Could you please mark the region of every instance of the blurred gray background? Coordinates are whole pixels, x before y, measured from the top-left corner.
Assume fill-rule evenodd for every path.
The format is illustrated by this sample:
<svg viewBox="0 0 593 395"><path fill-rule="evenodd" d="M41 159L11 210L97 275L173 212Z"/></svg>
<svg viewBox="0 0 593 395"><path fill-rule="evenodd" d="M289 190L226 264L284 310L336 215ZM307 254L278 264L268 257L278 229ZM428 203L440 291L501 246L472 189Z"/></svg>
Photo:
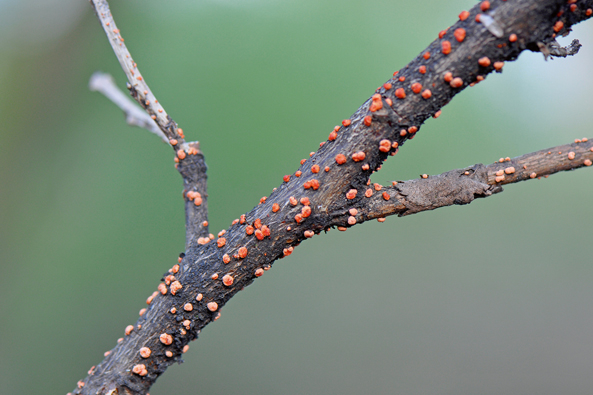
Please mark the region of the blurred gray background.
<svg viewBox="0 0 593 395"><path fill-rule="evenodd" d="M344 233L335 231L309 240L224 307L221 320L207 327L185 356L185 364L171 367L152 389L150 394L590 394L593 387L593 257L591 246L593 174L590 168L506 187L505 193L464 206L364 224ZM88 78L96 70L111 72L123 88L125 79L88 2L77 0L0 0L0 394L65 394L112 348L183 248L184 226L181 179L174 169L171 151L152 134L127 126L120 111L99 94L87 91ZM121 32L153 92L191 140L200 140L209 166L210 224L214 234L252 207L322 141L336 124L347 117L397 70L419 53L473 1L243 0L113 1L112 8ZM561 42L579 38L584 46L577 57L544 62L541 54L525 53L499 73L459 95L373 178L374 183L403 180L560 145L592 134L590 128L593 81L593 23L587 21Z"/></svg>

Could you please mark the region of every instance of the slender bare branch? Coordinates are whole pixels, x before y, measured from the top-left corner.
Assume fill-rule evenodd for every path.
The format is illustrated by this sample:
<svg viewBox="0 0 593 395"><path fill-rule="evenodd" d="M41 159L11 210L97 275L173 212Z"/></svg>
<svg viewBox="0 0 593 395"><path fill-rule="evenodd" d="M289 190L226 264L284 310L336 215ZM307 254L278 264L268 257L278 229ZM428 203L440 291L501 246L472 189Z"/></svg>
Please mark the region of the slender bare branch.
<svg viewBox="0 0 593 395"><path fill-rule="evenodd" d="M146 112L142 110L126 95L117 87L113 78L110 74L99 72L95 72L91 77L89 81L89 89L92 91L97 91L103 94L123 111L126 118L126 121L129 125L143 128L157 135L165 142L169 145L169 140L161 130L156 123Z"/></svg>
<svg viewBox="0 0 593 395"><path fill-rule="evenodd" d="M127 48L119 28L116 25L106 0L90 0L106 34L113 50L129 82L128 86L133 96L155 121L169 140L175 139L178 143L177 149L187 150L184 139L177 131L177 125L169 116L150 89Z"/></svg>
<svg viewBox="0 0 593 395"><path fill-rule="evenodd" d="M186 219L186 249L194 242L203 241L208 237L208 224L206 172L207 168L203 155L200 150L198 142L186 143L184 133L170 117L151 91L126 46L120 31L116 25L108 4L107 0L90 0L120 64L129 81L128 88L131 94L146 111L159 128L164 138L176 151L176 166L183 178ZM124 103L118 95L110 92L115 98L114 102L120 106ZM140 119L145 119L135 114Z"/></svg>
<svg viewBox="0 0 593 395"><path fill-rule="evenodd" d="M452 205L465 205L477 198L487 197L503 191L502 185L544 177L560 172L591 166L593 162L593 142L585 138L572 144L559 146L527 154L513 159L504 158L490 165L477 164L466 168L453 170L435 176L423 175L414 180L394 182L392 186L370 185L365 192L365 198L359 207L352 207L347 210L343 209L333 213L332 225L338 226L340 230L345 230L349 227L373 219L384 220L386 216L394 215L405 216Z"/></svg>

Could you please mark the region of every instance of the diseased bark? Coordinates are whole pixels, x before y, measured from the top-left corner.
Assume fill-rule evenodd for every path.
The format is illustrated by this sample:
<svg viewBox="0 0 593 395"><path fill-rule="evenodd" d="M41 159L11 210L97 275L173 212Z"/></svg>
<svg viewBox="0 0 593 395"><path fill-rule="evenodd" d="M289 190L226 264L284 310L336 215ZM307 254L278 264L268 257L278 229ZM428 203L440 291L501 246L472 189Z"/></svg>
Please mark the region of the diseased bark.
<svg viewBox="0 0 593 395"><path fill-rule="evenodd" d="M186 143L177 126L158 104L133 63L113 22L105 0L91 0L129 79L131 93L155 120L175 148L179 164L178 169L184 178L187 226L186 253L180 264L165 273L158 292L149 299L147 310L124 338L75 390L76 394L144 394L169 365L179 360L189 342L197 338L202 328L220 316L220 310L229 299L263 273L278 259L288 255L305 239L336 226L345 228L366 220L396 214L405 215L453 204L467 204L477 197L484 197L502 191L501 185L589 165L593 159L592 142L586 141L542 151L487 166L479 165L385 187L367 185L369 177L389 155L395 155L407 140L413 138L427 117L438 116L438 111L465 87L480 81L493 71L500 71L504 62L514 60L523 50L542 51L545 55L558 56L571 53L576 45L564 51L558 49L554 40L555 35L568 33L571 25L590 17L593 0L577 1L575 10L571 11L572 4L560 0L491 1L488 9L481 2L379 89L347 120L333 132L323 146L269 196L248 213L241 216L216 240L205 244L207 224L205 163L196 143ZM191 191L200 193L201 204L195 205L196 194L187 195ZM516 35L516 40L509 40L511 34Z"/></svg>

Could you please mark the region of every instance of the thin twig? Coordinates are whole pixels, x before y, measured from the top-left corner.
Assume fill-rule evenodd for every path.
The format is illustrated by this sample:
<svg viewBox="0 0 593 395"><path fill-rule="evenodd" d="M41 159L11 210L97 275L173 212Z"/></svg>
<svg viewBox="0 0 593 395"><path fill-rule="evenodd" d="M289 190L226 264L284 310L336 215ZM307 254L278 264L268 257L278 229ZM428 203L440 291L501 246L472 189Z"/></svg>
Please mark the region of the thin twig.
<svg viewBox="0 0 593 395"><path fill-rule="evenodd" d="M178 149L187 150L187 146L182 135L177 132L177 124L172 120L153 94L133 59L125 44L119 28L118 29L113 18L108 4L106 0L90 0L112 47L113 50L129 82L128 88L131 90L132 95L156 122L167 138L169 140L173 139L177 141L179 145L174 148Z"/></svg>
<svg viewBox="0 0 593 395"><path fill-rule="evenodd" d="M129 125L143 128L157 135L165 142L169 145L169 140L161 130L156 123L145 111L141 109L126 95L117 87L113 78L110 74L101 72L95 72L91 77L89 81L89 89L92 91L97 91L103 94L123 111L126 118L126 121Z"/></svg>

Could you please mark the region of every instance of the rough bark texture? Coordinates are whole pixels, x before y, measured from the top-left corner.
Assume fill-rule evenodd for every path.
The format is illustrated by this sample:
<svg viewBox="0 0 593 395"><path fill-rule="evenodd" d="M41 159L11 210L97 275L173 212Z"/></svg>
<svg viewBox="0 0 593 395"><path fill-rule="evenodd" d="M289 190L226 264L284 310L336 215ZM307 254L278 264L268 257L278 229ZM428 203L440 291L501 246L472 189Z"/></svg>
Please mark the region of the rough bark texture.
<svg viewBox="0 0 593 395"><path fill-rule="evenodd" d="M479 3L384 85L332 134L323 146L269 196L249 212L243 215L217 239L203 245L194 241L208 233L200 223L206 215L205 201L199 207L188 201L187 190L201 191L205 199L205 164L198 150L191 155L177 154L186 189L186 208L192 204L204 211L188 214L188 249L180 264L164 274L159 290L133 328L75 390L75 394L144 394L168 366L179 360L188 342L195 340L203 327L220 316L220 310L231 297L251 283L277 260L288 255L305 239L335 226L347 227L365 220L393 214L406 215L447 205L468 203L477 198L501 191L500 185L554 172L586 165L593 155L589 141L553 149L564 153L549 154L544 151L486 167L481 165L381 188L367 185L370 176L388 156L396 153L408 139L412 139L427 118L434 115L458 93L466 87L481 80L493 71L500 71L503 62L514 60L525 49L555 53L554 35L567 33L571 25L589 17L593 1L577 1L575 11L566 0L493 0L485 10L485 3ZM170 139L180 137L173 121L167 116L161 128ZM131 86L132 94L143 96L148 87ZM98 13L109 13L101 1L95 1ZM154 99L150 97L137 100L149 111L153 111L145 101ZM186 153L192 150L179 139L179 146ZM575 152L574 160L567 157L570 150ZM502 180L497 174L501 169L504 175ZM504 171L513 166L516 172Z"/></svg>

